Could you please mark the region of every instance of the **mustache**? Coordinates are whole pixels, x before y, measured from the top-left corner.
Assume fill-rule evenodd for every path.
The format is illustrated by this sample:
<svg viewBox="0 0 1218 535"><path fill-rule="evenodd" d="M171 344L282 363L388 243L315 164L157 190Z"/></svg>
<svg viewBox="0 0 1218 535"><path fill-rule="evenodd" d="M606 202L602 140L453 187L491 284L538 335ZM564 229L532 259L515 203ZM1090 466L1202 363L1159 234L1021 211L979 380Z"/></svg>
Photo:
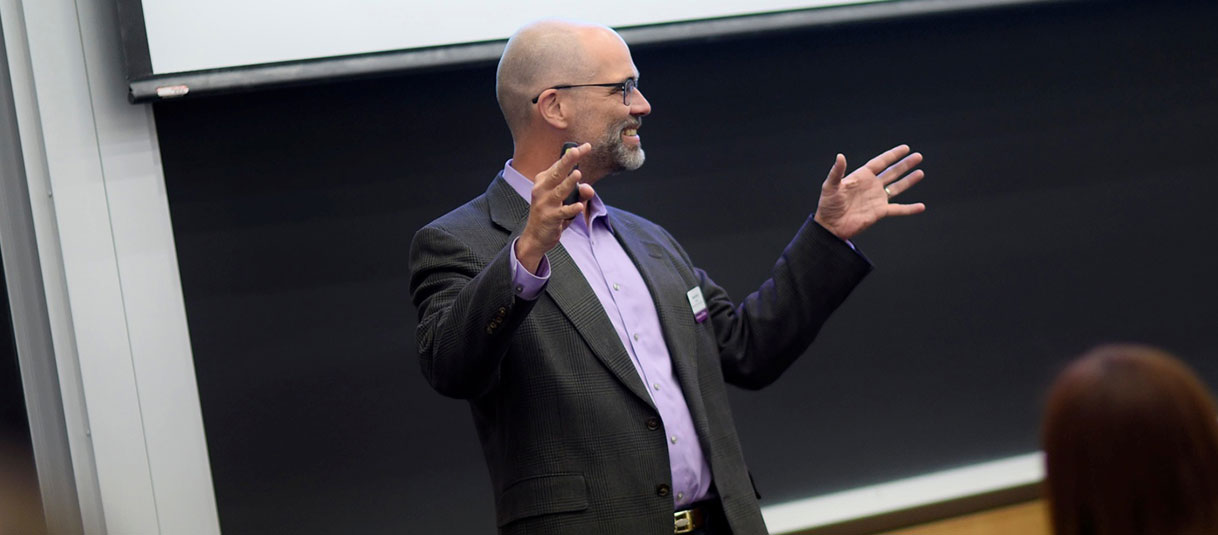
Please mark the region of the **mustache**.
<svg viewBox="0 0 1218 535"><path fill-rule="evenodd" d="M637 129L641 127L642 121L642 117L626 121L625 121L619 125L619 131L631 128Z"/></svg>

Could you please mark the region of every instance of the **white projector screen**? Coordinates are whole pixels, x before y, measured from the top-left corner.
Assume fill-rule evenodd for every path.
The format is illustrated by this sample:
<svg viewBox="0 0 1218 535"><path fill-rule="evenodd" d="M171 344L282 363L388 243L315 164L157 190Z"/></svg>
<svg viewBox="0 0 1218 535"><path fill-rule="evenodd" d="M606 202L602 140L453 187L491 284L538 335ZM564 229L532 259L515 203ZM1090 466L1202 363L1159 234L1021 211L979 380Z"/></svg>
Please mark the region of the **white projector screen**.
<svg viewBox="0 0 1218 535"><path fill-rule="evenodd" d="M593 21L620 28L852 4L877 2L872 0L708 0L578 2L551 0L508 2L493 0L449 0L441 3L393 0L349 0L342 2L311 0L210 0L206 2L184 2L180 0L142 0L142 5L153 74L178 73L232 67L489 41L505 39L518 27L532 20L555 16Z"/></svg>
<svg viewBox="0 0 1218 535"><path fill-rule="evenodd" d="M189 97L494 61L500 54L506 38L523 23L549 16L594 21L616 27L631 46L755 34L821 25L1063 0L701 0L579 2L550 0L503 2L488 0L448 0L444 2L389 0L209 0L201 3L182 0L117 0L131 103Z"/></svg>

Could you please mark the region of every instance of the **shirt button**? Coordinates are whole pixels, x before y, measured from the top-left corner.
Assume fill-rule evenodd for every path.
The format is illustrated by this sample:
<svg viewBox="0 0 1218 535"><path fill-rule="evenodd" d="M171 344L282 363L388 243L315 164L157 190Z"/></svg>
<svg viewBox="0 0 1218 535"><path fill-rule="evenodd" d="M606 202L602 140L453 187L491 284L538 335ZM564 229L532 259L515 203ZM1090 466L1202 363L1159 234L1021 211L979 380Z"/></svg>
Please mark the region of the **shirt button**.
<svg viewBox="0 0 1218 535"><path fill-rule="evenodd" d="M515 291L518 293L519 293L523 292L523 288L524 289L522 285L518 285L515 287Z"/></svg>
<svg viewBox="0 0 1218 535"><path fill-rule="evenodd" d="M637 341L641 338L640 337L637 333L633 335L633 339L636 341Z"/></svg>
<svg viewBox="0 0 1218 535"><path fill-rule="evenodd" d="M677 497L678 500L683 500L684 496L683 492L678 492Z"/></svg>
<svg viewBox="0 0 1218 535"><path fill-rule="evenodd" d="M614 283L613 285L613 289L616 291L618 291L620 290L620 286L618 283Z"/></svg>
<svg viewBox="0 0 1218 535"><path fill-rule="evenodd" d="M660 422L658 418L653 417L646 420L646 427L650 430L657 430L660 426Z"/></svg>
<svg viewBox="0 0 1218 535"><path fill-rule="evenodd" d="M670 437L670 440L672 444L676 444L678 441L678 437L674 435Z"/></svg>
<svg viewBox="0 0 1218 535"><path fill-rule="evenodd" d="M658 383L654 383L653 385L653 389L658 391L659 389L660 391L660 384Z"/></svg>
<svg viewBox="0 0 1218 535"><path fill-rule="evenodd" d="M671 490L669 485L665 484L661 484L657 486L656 491L657 495L661 497L666 497L670 495Z"/></svg>

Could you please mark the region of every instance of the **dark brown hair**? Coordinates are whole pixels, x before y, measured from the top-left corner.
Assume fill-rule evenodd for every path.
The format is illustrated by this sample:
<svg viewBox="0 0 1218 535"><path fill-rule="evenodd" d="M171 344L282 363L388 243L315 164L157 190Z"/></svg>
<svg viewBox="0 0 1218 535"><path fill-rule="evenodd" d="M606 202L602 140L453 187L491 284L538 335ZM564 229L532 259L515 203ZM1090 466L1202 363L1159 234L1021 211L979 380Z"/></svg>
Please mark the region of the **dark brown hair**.
<svg viewBox="0 0 1218 535"><path fill-rule="evenodd" d="M1046 471L1046 492L1055 535L1218 535L1218 413L1212 395L1185 364L1161 350L1139 345L1110 345L1096 348L1069 365L1058 377L1049 393L1042 432Z"/></svg>

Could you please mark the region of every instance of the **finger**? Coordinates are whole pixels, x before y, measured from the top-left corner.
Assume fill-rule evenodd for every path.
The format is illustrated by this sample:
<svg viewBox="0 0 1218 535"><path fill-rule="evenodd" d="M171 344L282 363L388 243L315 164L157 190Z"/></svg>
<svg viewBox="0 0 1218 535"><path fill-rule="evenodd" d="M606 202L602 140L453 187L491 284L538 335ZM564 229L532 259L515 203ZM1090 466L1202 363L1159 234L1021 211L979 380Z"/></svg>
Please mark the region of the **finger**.
<svg viewBox="0 0 1218 535"><path fill-rule="evenodd" d="M844 155L840 153L836 157L835 161L828 174L825 184L827 186L836 188L840 184L842 179L845 175L845 171L847 167L846 159Z"/></svg>
<svg viewBox="0 0 1218 535"><path fill-rule="evenodd" d="M578 185L579 181L582 177L582 172L576 168L568 174L565 179L552 190L552 194L562 203Z"/></svg>
<svg viewBox="0 0 1218 535"><path fill-rule="evenodd" d="M891 182L884 188L890 199L911 188L924 178L925 174L922 170L916 170L903 178L894 182Z"/></svg>
<svg viewBox="0 0 1218 535"><path fill-rule="evenodd" d="M578 202L570 205L561 206L558 211L561 217L565 220L569 220L573 219L579 215L584 211L585 203L583 202Z"/></svg>
<svg viewBox="0 0 1218 535"><path fill-rule="evenodd" d="M579 183L578 187L580 191L580 200L585 202L591 199L596 195L595 191L592 186L583 183Z"/></svg>
<svg viewBox="0 0 1218 535"><path fill-rule="evenodd" d="M570 175L583 156L590 151L590 144L584 142L584 144L572 149L565 151L555 163L551 165L548 169L538 176L538 184L545 188L553 188L558 186L566 178Z"/></svg>
<svg viewBox="0 0 1218 535"><path fill-rule="evenodd" d="M899 179L909 171L922 162L923 158L921 153L913 153L901 159L900 161L884 170L879 176L883 184L887 185Z"/></svg>
<svg viewBox="0 0 1218 535"><path fill-rule="evenodd" d="M884 216L904 216L917 214L925 211L926 208L924 203L916 203L912 204L891 204L887 205L887 210Z"/></svg>
<svg viewBox="0 0 1218 535"><path fill-rule="evenodd" d="M877 175L909 153L910 149L909 145L901 144L875 157L867 163L864 167Z"/></svg>

